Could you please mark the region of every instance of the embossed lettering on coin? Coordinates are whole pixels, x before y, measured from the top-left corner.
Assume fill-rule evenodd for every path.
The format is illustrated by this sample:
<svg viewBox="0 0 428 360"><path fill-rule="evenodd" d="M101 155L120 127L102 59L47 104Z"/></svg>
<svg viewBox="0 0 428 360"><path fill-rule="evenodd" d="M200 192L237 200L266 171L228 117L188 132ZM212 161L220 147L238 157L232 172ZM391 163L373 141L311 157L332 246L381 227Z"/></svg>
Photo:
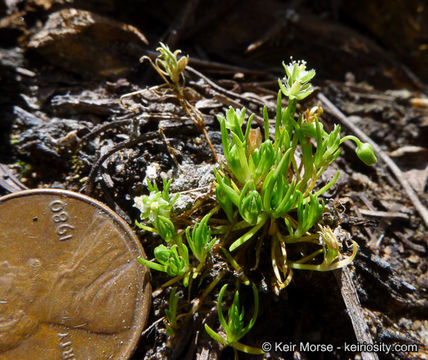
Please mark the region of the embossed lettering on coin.
<svg viewBox="0 0 428 360"><path fill-rule="evenodd" d="M59 240L64 241L62 240L72 239L72 235L71 231L75 228L67 222L69 220L69 216L65 210L65 203L60 200L54 200L48 205L53 214L52 219L54 223L58 224L56 228L56 232L59 236Z"/></svg>
<svg viewBox="0 0 428 360"><path fill-rule="evenodd" d="M137 256L144 256L144 252L130 229L119 217L103 205L85 196L61 190L33 190L13 194L0 198L0 360L53 359L125 359L129 357L145 324L150 304L150 290L146 270L136 263Z"/></svg>

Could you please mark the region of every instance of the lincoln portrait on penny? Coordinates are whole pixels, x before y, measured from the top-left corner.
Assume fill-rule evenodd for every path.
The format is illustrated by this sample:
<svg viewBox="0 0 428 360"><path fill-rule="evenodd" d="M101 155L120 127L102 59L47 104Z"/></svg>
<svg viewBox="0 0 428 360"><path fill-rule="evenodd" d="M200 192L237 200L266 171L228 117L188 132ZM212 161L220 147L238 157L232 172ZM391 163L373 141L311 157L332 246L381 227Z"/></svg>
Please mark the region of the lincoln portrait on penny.
<svg viewBox="0 0 428 360"><path fill-rule="evenodd" d="M124 243L113 239L120 238L112 222L99 214L95 214L77 247L63 263L46 263L37 258L30 258L23 264L13 265L8 261L0 261L0 353L16 348L26 339L34 335L42 324L53 324L80 329L96 333L111 334L124 331L132 327L137 293L138 264ZM0 235L0 242L4 234Z"/></svg>

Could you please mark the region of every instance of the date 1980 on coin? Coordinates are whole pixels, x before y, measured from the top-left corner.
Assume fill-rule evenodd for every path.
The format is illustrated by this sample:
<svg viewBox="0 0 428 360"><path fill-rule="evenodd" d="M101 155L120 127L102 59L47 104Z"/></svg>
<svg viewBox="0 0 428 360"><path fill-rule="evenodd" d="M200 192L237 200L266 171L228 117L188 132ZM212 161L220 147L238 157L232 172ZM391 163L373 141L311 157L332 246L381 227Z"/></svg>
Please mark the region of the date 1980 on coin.
<svg viewBox="0 0 428 360"><path fill-rule="evenodd" d="M56 226L56 233L59 237L59 240L62 241L72 239L74 227L69 222L69 216L65 209L65 205L66 205L63 201L59 200L55 200L49 203L49 208L52 214L52 220Z"/></svg>

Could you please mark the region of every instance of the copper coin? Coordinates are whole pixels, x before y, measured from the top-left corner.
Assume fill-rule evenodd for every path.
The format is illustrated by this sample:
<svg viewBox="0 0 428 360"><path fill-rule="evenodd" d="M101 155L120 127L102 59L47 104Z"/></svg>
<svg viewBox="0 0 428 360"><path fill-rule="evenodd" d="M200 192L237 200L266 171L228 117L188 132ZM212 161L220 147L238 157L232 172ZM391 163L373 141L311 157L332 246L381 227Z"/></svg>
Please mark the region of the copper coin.
<svg viewBox="0 0 428 360"><path fill-rule="evenodd" d="M148 279L148 271L135 260L139 256L145 257L143 249L130 228L118 215L102 204L86 196L64 190L28 190L0 197L0 360L7 360L64 360L127 359L131 356L147 320L151 298L151 288Z"/></svg>

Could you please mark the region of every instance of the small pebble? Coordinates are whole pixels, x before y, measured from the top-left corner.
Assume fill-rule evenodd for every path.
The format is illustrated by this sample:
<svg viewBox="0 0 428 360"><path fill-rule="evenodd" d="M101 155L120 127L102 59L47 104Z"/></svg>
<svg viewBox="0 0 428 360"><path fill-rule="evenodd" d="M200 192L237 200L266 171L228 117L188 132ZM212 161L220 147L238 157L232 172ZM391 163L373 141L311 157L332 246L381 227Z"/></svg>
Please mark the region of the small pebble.
<svg viewBox="0 0 428 360"><path fill-rule="evenodd" d="M420 259L418 255L414 254L410 256L406 259L411 263L414 264L418 264L420 261Z"/></svg>
<svg viewBox="0 0 428 360"><path fill-rule="evenodd" d="M422 326L422 322L419 320L415 320L411 327L412 329L412 330L416 331L420 329Z"/></svg>

